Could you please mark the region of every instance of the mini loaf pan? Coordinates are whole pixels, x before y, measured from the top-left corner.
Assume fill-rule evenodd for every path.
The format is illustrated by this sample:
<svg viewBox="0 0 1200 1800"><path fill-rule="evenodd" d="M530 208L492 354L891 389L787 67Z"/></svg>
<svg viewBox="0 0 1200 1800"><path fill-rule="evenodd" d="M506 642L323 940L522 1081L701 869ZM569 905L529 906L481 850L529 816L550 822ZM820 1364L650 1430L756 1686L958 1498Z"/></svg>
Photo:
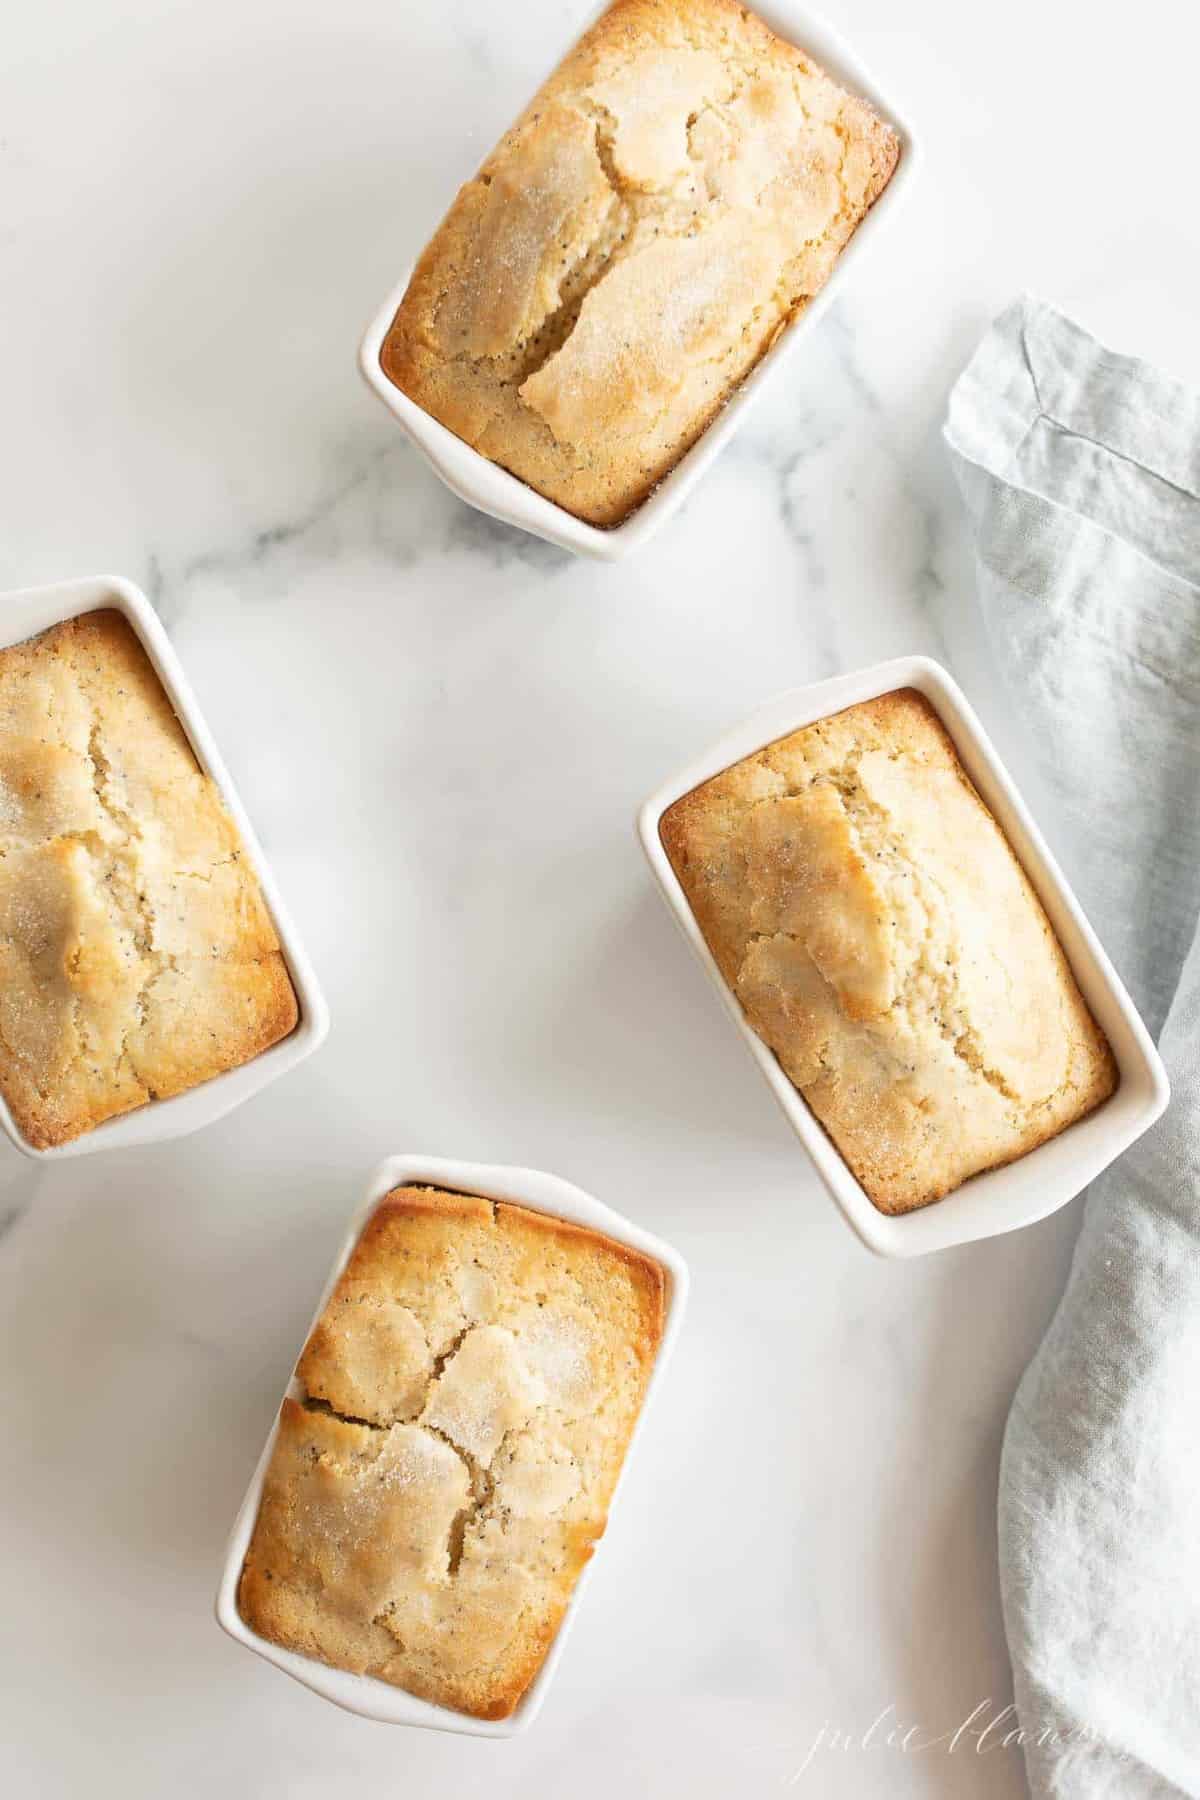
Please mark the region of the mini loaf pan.
<svg viewBox="0 0 1200 1800"><path fill-rule="evenodd" d="M643 503L621 524L603 529L582 520L480 454L417 405L388 378L380 364L383 345L412 275L411 262L369 325L360 346L360 368L366 380L447 486L461 499L486 514L568 550L594 559L614 561L644 546L681 504L734 433L766 382L790 360L853 275L913 183L921 160L918 142L896 107L882 95L860 62L825 21L798 0L753 0L752 8L778 36L802 48L839 84L863 98L897 134L901 150L895 173L842 252L825 285L747 375L699 438ZM513 115L571 46L572 38L515 102ZM461 182L471 179L477 159L462 170ZM450 204L454 190L448 190L438 220ZM598 6L588 25L607 8Z"/></svg>
<svg viewBox="0 0 1200 1800"><path fill-rule="evenodd" d="M684 1259L675 1249L571 1184L552 1175L522 1168L480 1164L413 1154L397 1154L377 1166L354 1213L305 1337L311 1335L371 1215L387 1194L400 1185L424 1185L513 1204L576 1223L632 1247L659 1263L667 1273L666 1313L662 1338L608 1511L611 1520L643 1422L678 1337L687 1300L690 1276ZM597 1558L594 1554L578 1578L556 1635L541 1666L511 1717L487 1721L422 1699L375 1677L351 1673L275 1644L251 1630L239 1613L237 1599L241 1573L258 1514L264 1483L278 1433L278 1413L232 1529L216 1599L216 1621L230 1636L321 1696L348 1711L376 1721L482 1737L505 1738L525 1732L539 1713ZM303 1392L293 1375L286 1394L298 1399Z"/></svg>
<svg viewBox="0 0 1200 1800"><path fill-rule="evenodd" d="M948 673L931 659L913 655L787 692L771 701L656 791L640 810L637 830L650 865L681 929L715 984L732 1019L813 1162L827 1190L865 1245L884 1257L909 1257L1000 1234L1044 1218L1073 1198L1161 1115L1170 1096L1166 1073L1148 1032L974 711ZM752 1030L705 941L661 841L660 820L673 802L739 761L800 728L859 703L902 688L914 688L928 699L952 739L964 767L1026 872L1062 945L1084 999L1108 1039L1119 1069L1119 1087L1096 1111L1012 1163L977 1174L941 1200L908 1214L886 1215L877 1209L766 1043Z"/></svg>
<svg viewBox="0 0 1200 1800"><path fill-rule="evenodd" d="M0 648L21 642L59 623L102 608L121 611L135 631L185 731L201 767L214 782L241 835L247 858L258 880L281 945L298 1002L299 1020L289 1036L239 1067L216 1076L183 1093L116 1116L62 1145L38 1150L25 1139L0 1095L0 1125L23 1155L45 1162L170 1139L190 1133L219 1119L313 1053L328 1035L329 1017L321 989L286 910L259 843L174 650L150 602L136 585L122 577L98 576L0 594Z"/></svg>

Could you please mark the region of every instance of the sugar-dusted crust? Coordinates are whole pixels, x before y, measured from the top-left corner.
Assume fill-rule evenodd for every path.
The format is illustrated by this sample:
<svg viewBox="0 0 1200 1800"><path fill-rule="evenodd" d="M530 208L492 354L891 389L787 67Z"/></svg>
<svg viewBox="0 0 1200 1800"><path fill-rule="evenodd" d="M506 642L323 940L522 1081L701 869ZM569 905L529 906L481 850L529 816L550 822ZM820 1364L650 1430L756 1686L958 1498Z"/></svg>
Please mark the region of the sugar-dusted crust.
<svg viewBox="0 0 1200 1800"><path fill-rule="evenodd" d="M0 1089L23 1136L37 1148L64 1143L117 1114L182 1091L250 1059L294 1029L298 1007L275 932L236 828L211 781L203 774L141 643L122 615L105 609L75 618L0 652Z"/></svg>
<svg viewBox="0 0 1200 1800"><path fill-rule="evenodd" d="M488 1719L511 1714L546 1656L578 1577L600 1535L662 1334L667 1280L658 1263L596 1232L510 1204L424 1188L402 1187L389 1194L372 1215L296 1367L305 1398L286 1402L239 1588L239 1611L252 1629L271 1640L346 1670L370 1674L444 1706Z"/></svg>
<svg viewBox="0 0 1200 1800"><path fill-rule="evenodd" d="M926 700L904 689L845 710L773 743L681 798L661 818L661 839L710 949L755 1031L769 1045L880 1211L899 1214L939 1199L973 1174L1022 1156L1098 1106L1116 1088L1115 1060L1081 996L1051 925L1004 836L966 776L950 739Z"/></svg>
<svg viewBox="0 0 1200 1800"><path fill-rule="evenodd" d="M827 278L843 246L890 178L899 154L895 135L863 101L839 88L798 48L779 38L734 0L617 0L567 57L456 201L419 261L382 351L382 367L395 384L467 443L582 519L610 527L634 510L706 428L716 411Z"/></svg>

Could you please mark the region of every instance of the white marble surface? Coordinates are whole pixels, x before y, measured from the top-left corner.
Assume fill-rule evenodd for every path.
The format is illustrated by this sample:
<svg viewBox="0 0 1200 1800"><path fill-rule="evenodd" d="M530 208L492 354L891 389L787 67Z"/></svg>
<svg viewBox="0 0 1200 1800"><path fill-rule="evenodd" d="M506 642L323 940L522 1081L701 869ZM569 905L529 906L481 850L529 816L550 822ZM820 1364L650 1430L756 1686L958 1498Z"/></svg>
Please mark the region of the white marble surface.
<svg viewBox="0 0 1200 1800"><path fill-rule="evenodd" d="M43 8L9 2L0 83L1 587L113 568L147 585L184 659L328 988L335 1030L322 1055L224 1123L187 1142L39 1170L0 1152L0 1328L6 1569L0 1757L14 1796L329 1796L723 1796L785 1789L825 1723L853 1736L850 1751L819 1751L796 1787L833 1799L1022 1793L1015 1751L905 1753L862 1736L885 1708L930 1736L1009 1695L994 1562L993 1501L1000 1433L1012 1387L1054 1304L1076 1224L1074 1209L1036 1229L911 1267L871 1261L836 1216L652 890L630 830L635 803L666 771L775 688L914 647L947 659L1019 763L1022 748L990 683L962 525L937 434L949 385L990 316L1024 285L1067 307L1111 340L1199 379L1193 69L1200 42L1174 0L1146 0L1118 32L1081 0L1012 0L998 13L931 0L843 0L837 21L925 130L929 165L908 213L688 507L642 557L613 569L578 564L469 513L439 487L356 377L355 339L389 281L589 7L577 0L350 0L336 8L295 0L62 0ZM342 1716L222 1638L209 1613L224 1538L361 1175L383 1152L408 1148L538 1165L565 1174L681 1245L696 1277L691 1322L543 1719L525 1740L497 1745L394 1731Z"/></svg>

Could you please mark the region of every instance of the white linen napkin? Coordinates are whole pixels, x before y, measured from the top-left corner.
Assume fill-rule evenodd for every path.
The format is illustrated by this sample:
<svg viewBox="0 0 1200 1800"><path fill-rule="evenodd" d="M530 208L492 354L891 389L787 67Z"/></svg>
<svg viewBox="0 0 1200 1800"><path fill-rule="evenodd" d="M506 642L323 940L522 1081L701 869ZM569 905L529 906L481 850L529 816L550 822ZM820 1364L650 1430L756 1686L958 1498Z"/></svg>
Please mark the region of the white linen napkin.
<svg viewBox="0 0 1200 1800"><path fill-rule="evenodd" d="M945 433L974 532L981 600L994 652L1029 727L1044 780L1059 810L1050 830L1084 905L1152 1031L1158 1035L1174 1093L1165 1118L1092 1187L1066 1291L1047 1335L1019 1386L1007 1426L1000 1477L999 1528L1003 1604L1029 1779L1034 1795L1100 1800L1200 1795L1200 933L1200 398L1149 365L1112 354L1051 307L1025 298L998 318L953 392Z"/></svg>

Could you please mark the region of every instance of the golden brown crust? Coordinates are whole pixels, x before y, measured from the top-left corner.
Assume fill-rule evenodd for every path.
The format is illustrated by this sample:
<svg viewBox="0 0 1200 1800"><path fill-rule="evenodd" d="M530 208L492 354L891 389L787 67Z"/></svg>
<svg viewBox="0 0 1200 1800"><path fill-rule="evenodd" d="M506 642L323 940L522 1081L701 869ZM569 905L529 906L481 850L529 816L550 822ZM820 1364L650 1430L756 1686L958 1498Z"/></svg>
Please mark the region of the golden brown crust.
<svg viewBox="0 0 1200 1800"><path fill-rule="evenodd" d="M295 1028L297 1003L272 922L235 826L211 780L203 774L141 643L121 613L104 610L83 615L0 652L0 1089L23 1136L38 1149L69 1141L115 1115L177 1093L249 1060Z"/></svg>
<svg viewBox="0 0 1200 1800"><path fill-rule="evenodd" d="M753 366L825 282L844 245L891 177L899 153L895 135L863 101L836 86L806 55L732 0L617 0L571 52L458 198L419 261L381 353L382 369L397 386L464 441L582 519L610 527L631 513L688 450Z"/></svg>
<svg viewBox="0 0 1200 1800"><path fill-rule="evenodd" d="M681 798L661 818L661 840L716 962L755 1031L769 1045L880 1211L899 1214L939 1199L973 1174L1016 1159L1100 1105L1117 1086L1110 1047L1090 1014L1040 902L996 823L970 782L942 724L921 694L904 689L847 709L766 747Z"/></svg>
<svg viewBox="0 0 1200 1800"><path fill-rule="evenodd" d="M435 1702L486 1719L510 1715L541 1665L580 1574L600 1534L663 1331L667 1282L661 1266L632 1248L581 1226L507 1203L427 1188L403 1187L386 1196L370 1217L296 1367L304 1401L287 1399L239 1589L239 1611L260 1635L336 1666L377 1677Z"/></svg>

